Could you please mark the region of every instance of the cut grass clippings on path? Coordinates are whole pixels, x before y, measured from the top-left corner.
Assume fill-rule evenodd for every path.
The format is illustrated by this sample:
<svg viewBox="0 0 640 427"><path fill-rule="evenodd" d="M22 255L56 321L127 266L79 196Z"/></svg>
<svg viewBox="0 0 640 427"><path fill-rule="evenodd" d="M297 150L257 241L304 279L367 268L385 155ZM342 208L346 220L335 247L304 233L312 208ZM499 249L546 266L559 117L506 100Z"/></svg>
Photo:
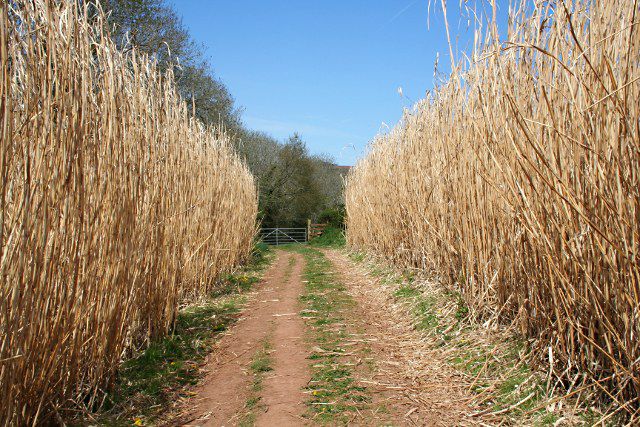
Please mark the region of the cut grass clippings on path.
<svg viewBox="0 0 640 427"><path fill-rule="evenodd" d="M590 425L598 419L591 411L575 411L565 406L574 402L556 402L548 404L553 397L553 391L542 373L535 371L527 362L526 344L511 331L486 330L468 319L469 311L459 294L447 290L443 287L431 282L416 279L412 272L401 273L374 260L361 253L350 253L349 259L366 267L370 275L378 278L381 284L394 286L393 297L400 303L405 304L413 319L414 328L430 336L432 348L439 348L447 355L447 361L470 382L469 390L475 393L476 416L493 414L500 419L519 425L553 425L564 422Z"/></svg>
<svg viewBox="0 0 640 427"><path fill-rule="evenodd" d="M258 282L264 270L272 258L272 254L267 247L257 246L250 263L239 272L227 275L213 293L196 304L189 305L180 310L172 334L151 344L146 350L124 362L120 367L115 385L112 390L105 394L102 405L95 414L85 414L85 419L78 422L93 421L102 425L125 426L151 424L171 408L170 403L178 397L189 393L188 387L196 384L200 377L199 370L200 366L221 332L225 331L236 319L246 299L245 294Z"/></svg>
<svg viewBox="0 0 640 427"><path fill-rule="evenodd" d="M353 307L354 302L346 292L344 285L337 281L331 262L318 250L308 246L299 246L290 248L302 254L306 260L305 274L306 290L300 299L306 307L301 314L309 328L313 351L310 357L312 364L312 377L308 388L310 395L308 417L314 421L326 424L346 424L360 411L364 409L370 399L365 388L356 383L353 364L346 358L350 355L343 346L349 337L343 313Z"/></svg>

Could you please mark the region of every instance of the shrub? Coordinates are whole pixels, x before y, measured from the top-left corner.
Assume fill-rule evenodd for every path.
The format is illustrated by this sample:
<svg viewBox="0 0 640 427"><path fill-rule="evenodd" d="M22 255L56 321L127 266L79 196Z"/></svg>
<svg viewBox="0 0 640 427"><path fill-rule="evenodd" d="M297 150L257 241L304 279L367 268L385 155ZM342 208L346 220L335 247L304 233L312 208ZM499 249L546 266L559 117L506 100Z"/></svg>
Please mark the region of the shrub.
<svg viewBox="0 0 640 427"><path fill-rule="evenodd" d="M344 226L345 212L344 205L339 207L327 209L321 212L318 216L318 222L320 223L327 224L332 227L341 228Z"/></svg>

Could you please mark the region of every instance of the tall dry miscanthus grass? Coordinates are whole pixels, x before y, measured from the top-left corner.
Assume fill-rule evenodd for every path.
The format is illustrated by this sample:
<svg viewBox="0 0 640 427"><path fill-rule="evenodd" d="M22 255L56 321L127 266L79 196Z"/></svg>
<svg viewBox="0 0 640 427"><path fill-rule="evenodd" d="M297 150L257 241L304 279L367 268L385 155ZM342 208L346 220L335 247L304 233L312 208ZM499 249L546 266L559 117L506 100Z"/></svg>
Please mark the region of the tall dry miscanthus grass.
<svg viewBox="0 0 640 427"><path fill-rule="evenodd" d="M634 416L640 396L640 80L640 12L637 1L620 0L602 1L579 0L564 2L529 1L517 5L505 42L497 43L493 24L478 32L472 57L458 67L449 80L408 112L394 130L375 139L367 156L358 163L348 178L346 189L348 244L371 251L399 264L438 272L457 285L477 315L494 316L504 322L514 321L525 335L535 340L536 355L567 388L589 384L617 409Z"/></svg>
<svg viewBox="0 0 640 427"><path fill-rule="evenodd" d="M226 143L223 135L194 121L176 92L171 75L162 76L150 60L117 50L104 29L104 15L88 13L89 6L77 6L80 2L41 1L0 3L0 59L3 68L0 83L0 173L2 180L0 199L0 425L31 424L79 401L89 406L96 391L112 382L114 370L127 350L169 330L181 298L202 294L212 287L221 272L232 267L249 254L255 229L257 198L253 178Z"/></svg>

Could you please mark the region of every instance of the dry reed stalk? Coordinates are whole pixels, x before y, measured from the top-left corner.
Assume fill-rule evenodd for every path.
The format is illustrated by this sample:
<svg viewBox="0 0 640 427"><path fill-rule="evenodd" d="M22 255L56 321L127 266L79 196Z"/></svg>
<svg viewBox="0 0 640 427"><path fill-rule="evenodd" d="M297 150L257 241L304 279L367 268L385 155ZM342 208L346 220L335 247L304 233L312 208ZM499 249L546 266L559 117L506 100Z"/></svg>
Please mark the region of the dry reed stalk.
<svg viewBox="0 0 640 427"><path fill-rule="evenodd" d="M605 399L633 416L640 393L640 123L640 12L637 1L574 0L562 2L530 1L512 2L513 13L506 40L498 43L493 22L477 33L473 55L456 69L449 81L417 104L389 134L375 138L366 157L350 172L346 187L348 244L376 253L400 265L439 271L458 287L478 316L498 315L502 323L516 322L522 332L533 339L538 361L549 364L554 378L567 384L579 374L599 385Z"/></svg>
<svg viewBox="0 0 640 427"><path fill-rule="evenodd" d="M3 68L0 83L0 174L2 178L0 201L0 425L19 425L39 423L78 401L90 407L98 389L110 386L116 368L128 350L170 330L180 299L206 293L221 274L248 256L255 231L257 196L253 177L227 144L222 132L206 128L188 115L187 108L176 92L171 74L161 75L152 61L137 56L135 51L119 52L108 37L102 12L86 2L37 1L0 2L0 60Z"/></svg>

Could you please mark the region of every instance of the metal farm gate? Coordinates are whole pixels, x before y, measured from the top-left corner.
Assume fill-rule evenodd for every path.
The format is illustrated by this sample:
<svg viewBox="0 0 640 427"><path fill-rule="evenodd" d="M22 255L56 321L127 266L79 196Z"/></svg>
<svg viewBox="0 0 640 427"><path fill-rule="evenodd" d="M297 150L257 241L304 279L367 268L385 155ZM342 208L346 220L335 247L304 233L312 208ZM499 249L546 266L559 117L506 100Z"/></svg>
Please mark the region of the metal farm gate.
<svg viewBox="0 0 640 427"><path fill-rule="evenodd" d="M260 231L260 237L263 242L270 245L278 245L296 243L306 243L308 240L307 228L262 228Z"/></svg>

